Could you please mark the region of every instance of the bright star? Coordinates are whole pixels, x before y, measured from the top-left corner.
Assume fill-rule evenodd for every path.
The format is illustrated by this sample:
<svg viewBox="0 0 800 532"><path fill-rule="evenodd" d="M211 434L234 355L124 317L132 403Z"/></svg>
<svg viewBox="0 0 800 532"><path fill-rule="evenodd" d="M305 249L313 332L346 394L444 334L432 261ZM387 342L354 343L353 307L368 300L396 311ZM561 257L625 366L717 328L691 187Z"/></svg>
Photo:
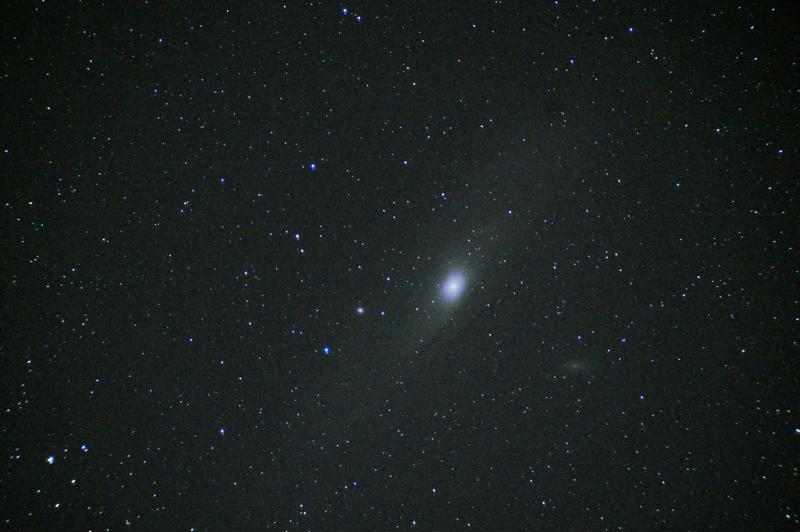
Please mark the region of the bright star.
<svg viewBox="0 0 800 532"><path fill-rule="evenodd" d="M54 464L55 460L55 457L52 455L50 455L47 459L47 463L51 465Z"/></svg>
<svg viewBox="0 0 800 532"><path fill-rule="evenodd" d="M362 307L361 306L357 307L356 311L359 315L363 315L365 311L366 310Z"/></svg>
<svg viewBox="0 0 800 532"><path fill-rule="evenodd" d="M325 355L326 355L330 354L330 350L331 351L329 346L325 345L322 350Z"/></svg>

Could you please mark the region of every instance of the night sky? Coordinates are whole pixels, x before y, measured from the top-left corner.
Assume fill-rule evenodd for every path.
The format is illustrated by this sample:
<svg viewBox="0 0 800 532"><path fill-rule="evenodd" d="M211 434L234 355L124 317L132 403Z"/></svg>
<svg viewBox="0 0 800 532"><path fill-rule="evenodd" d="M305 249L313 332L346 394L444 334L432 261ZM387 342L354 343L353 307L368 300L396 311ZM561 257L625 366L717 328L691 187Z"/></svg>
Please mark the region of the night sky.
<svg viewBox="0 0 800 532"><path fill-rule="evenodd" d="M0 25L0 114L2 331L0 525L3 529L260 530L507 530L800 529L800 229L797 221L800 82L800 3L610 2L175 3L27 2L4 7Z"/></svg>

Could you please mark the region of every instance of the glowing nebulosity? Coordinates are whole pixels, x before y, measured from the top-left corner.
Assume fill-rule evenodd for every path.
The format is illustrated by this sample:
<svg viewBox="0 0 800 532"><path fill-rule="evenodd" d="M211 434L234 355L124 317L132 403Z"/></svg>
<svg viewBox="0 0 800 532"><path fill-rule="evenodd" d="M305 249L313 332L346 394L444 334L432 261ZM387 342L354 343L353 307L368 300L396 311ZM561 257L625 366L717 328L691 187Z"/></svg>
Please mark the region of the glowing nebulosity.
<svg viewBox="0 0 800 532"><path fill-rule="evenodd" d="M449 274L442 285L441 292L441 296L445 301L452 302L456 301L462 294L466 286L466 278L464 274L456 271Z"/></svg>

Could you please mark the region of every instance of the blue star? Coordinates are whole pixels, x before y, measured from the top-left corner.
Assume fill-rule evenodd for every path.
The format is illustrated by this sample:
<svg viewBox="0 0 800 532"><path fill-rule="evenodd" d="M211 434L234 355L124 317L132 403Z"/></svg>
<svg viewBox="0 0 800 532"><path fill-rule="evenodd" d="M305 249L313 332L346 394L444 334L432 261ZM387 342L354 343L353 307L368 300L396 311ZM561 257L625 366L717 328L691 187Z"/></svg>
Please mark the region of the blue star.
<svg viewBox="0 0 800 532"><path fill-rule="evenodd" d="M47 460L46 460L48 464L53 465L55 461L55 457L53 455L49 455L51 456L48 456Z"/></svg>
<svg viewBox="0 0 800 532"><path fill-rule="evenodd" d="M325 345L322 349L323 353L326 355L330 354L331 350L329 346Z"/></svg>
<svg viewBox="0 0 800 532"><path fill-rule="evenodd" d="M343 15L347 15L349 12L348 8L342 8L342 10L341 10Z"/></svg>
<svg viewBox="0 0 800 532"><path fill-rule="evenodd" d="M311 171L316 171L317 169L317 164L313 162L309 164L309 167Z"/></svg>

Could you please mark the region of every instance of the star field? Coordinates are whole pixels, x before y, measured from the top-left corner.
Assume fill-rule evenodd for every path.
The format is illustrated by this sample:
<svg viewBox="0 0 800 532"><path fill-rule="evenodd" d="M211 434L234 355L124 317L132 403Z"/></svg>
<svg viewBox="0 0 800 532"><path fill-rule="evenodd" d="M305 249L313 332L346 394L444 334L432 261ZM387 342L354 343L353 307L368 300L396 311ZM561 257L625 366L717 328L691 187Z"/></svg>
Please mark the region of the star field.
<svg viewBox="0 0 800 532"><path fill-rule="evenodd" d="M799 301L797 200L799 8L790 2L619 3L598 2L178 3L29 2L8 6L0 22L0 158L2 170L2 378L0 524L12 530L547 530L800 529Z"/></svg>

